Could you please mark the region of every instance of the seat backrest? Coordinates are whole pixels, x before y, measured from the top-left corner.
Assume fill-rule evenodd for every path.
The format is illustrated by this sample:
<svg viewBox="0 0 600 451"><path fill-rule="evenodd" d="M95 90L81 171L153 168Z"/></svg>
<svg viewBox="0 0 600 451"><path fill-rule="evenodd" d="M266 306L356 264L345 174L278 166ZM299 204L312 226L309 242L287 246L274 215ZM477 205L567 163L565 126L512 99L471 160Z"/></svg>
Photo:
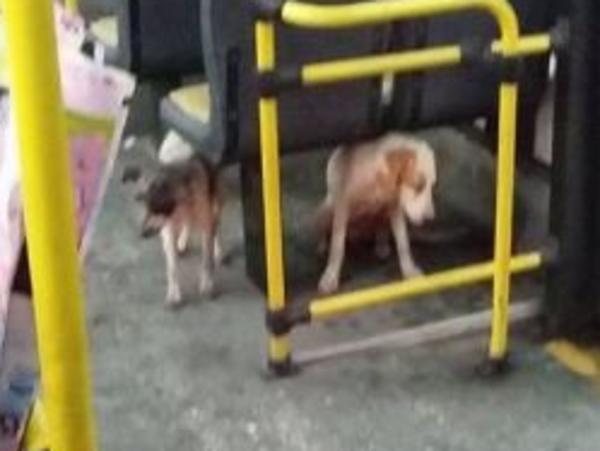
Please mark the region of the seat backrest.
<svg viewBox="0 0 600 451"><path fill-rule="evenodd" d="M258 148L258 96L256 72L252 0L202 0L202 26L207 80L210 84L213 103L211 110L213 124L226 130L223 134L229 157L236 158L247 152L255 152ZM286 93L280 96L280 132L282 152L328 145L342 141L357 139L374 132L377 127L377 115L379 108L379 83L371 81L360 81ZM357 31L336 31L332 32L295 30L278 25L277 34L277 65L282 67L288 64L296 66L301 63L370 53L382 48L381 29L369 29Z"/></svg>
<svg viewBox="0 0 600 451"><path fill-rule="evenodd" d="M282 144L285 150L293 150L311 147L319 147L354 141L375 134L380 128L379 120L381 93L379 80L362 80L284 93L280 99ZM386 30L375 28L351 30L322 31L293 29L278 27L278 64L282 66L291 65L371 54L383 51L383 35Z"/></svg>
<svg viewBox="0 0 600 451"><path fill-rule="evenodd" d="M465 120L481 116L493 115L496 109L497 87L493 74L481 67L471 67L467 68L463 66L409 77L403 76L396 77L391 124L397 127L414 127ZM391 47L396 50L462 43L474 38L490 40L498 37L497 27L488 15L477 12L469 12L394 25L392 43ZM512 3L518 14L522 32L527 33L546 31L553 25L552 9L548 0L513 0ZM527 60L527 76L521 85L523 98L528 102L537 102L541 97L547 72L546 59L544 57Z"/></svg>
<svg viewBox="0 0 600 451"><path fill-rule="evenodd" d="M200 25L200 6L198 0L122 0L118 2L117 12L118 18L120 63L138 76L157 77L177 76L203 73L204 67L202 53Z"/></svg>
<svg viewBox="0 0 600 451"><path fill-rule="evenodd" d="M221 160L231 153L226 148L230 146L226 138L230 128L227 117L228 103L231 107L231 92L236 91L235 82L231 76L236 74L230 68L238 69L231 64L237 63L236 54L240 52L235 49L237 28L241 23L238 12L234 13L228 0L197 0L200 7L200 23L202 38L202 47L206 80L209 85L210 97L210 109L208 129L210 135L208 144L213 148L208 150L216 161Z"/></svg>

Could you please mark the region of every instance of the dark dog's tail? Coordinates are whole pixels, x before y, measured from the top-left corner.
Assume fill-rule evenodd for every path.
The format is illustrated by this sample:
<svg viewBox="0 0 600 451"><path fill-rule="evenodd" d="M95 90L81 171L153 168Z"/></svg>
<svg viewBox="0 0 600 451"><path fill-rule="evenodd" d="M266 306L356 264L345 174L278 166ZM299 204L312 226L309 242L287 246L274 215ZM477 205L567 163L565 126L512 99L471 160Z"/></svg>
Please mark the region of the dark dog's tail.
<svg viewBox="0 0 600 451"><path fill-rule="evenodd" d="M311 219L311 225L314 231L318 235L328 234L332 226L333 216L332 208L327 202L323 202L318 208Z"/></svg>
<svg viewBox="0 0 600 451"><path fill-rule="evenodd" d="M208 188L210 196L220 197L223 193L222 175L227 166L224 162L220 161L216 163L212 161L205 155L197 151L190 157L205 167L208 177Z"/></svg>

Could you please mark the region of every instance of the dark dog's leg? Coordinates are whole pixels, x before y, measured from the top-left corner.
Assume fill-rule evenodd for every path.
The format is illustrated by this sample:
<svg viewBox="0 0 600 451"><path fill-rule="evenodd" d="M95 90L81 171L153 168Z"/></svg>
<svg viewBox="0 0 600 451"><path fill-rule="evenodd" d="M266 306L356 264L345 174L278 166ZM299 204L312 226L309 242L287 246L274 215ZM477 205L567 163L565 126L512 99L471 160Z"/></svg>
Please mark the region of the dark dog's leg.
<svg viewBox="0 0 600 451"><path fill-rule="evenodd" d="M176 235L172 224L166 224L161 231L161 236L163 248L165 256L166 265L167 287L166 301L167 305L172 306L179 304L182 299L181 289L179 283L178 264L176 244Z"/></svg>
<svg viewBox="0 0 600 451"><path fill-rule="evenodd" d="M180 255L185 253L188 249L190 237L190 226L188 222L183 222L179 227L176 245L177 245L177 251Z"/></svg>
<svg viewBox="0 0 600 451"><path fill-rule="evenodd" d="M201 295L207 295L210 297L214 297L214 281L215 259L215 244L216 220L211 214L209 217L203 216L198 224L201 239L202 253L199 276L199 291Z"/></svg>
<svg viewBox="0 0 600 451"><path fill-rule="evenodd" d="M214 266L220 266L223 262L225 258L220 242L218 234L218 229L222 208L222 199L218 195L213 201L212 206L212 210L214 226L213 225L214 231L213 230L214 239L213 252Z"/></svg>

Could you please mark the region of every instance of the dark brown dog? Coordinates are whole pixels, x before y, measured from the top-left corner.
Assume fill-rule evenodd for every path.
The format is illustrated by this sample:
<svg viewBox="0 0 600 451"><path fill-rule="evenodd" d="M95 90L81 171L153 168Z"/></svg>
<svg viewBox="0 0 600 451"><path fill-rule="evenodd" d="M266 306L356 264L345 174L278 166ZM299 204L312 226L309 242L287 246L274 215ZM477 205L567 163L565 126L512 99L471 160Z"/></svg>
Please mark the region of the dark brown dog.
<svg viewBox="0 0 600 451"><path fill-rule="evenodd" d="M123 174L123 181L140 181L143 186L135 198L144 206L145 212L140 234L144 239L160 234L166 259L167 285L166 303L170 306L178 305L182 300L178 270L178 255L186 250L191 232L198 232L201 241L202 257L199 275L199 290L201 294L212 296L214 292L214 273L216 264L220 262L221 252L217 237L217 231L221 209L221 198L218 187L217 172L210 162L196 153L189 159L161 165L156 173L146 181L139 169L129 167Z"/></svg>

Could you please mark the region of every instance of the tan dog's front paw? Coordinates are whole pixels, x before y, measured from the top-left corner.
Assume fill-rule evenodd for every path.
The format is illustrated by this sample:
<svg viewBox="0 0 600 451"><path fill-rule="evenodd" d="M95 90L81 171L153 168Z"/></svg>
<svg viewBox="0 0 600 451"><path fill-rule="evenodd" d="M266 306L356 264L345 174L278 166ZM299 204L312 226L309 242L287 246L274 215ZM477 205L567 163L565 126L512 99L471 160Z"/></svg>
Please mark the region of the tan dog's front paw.
<svg viewBox="0 0 600 451"><path fill-rule="evenodd" d="M215 298L215 285L214 280L212 277L205 275L200 276L199 288L199 292L201 296L205 296L211 299Z"/></svg>
<svg viewBox="0 0 600 451"><path fill-rule="evenodd" d="M181 255L185 254L188 250L189 246L189 235L186 233L182 232L179 236L176 243L177 252L180 256Z"/></svg>
<svg viewBox="0 0 600 451"><path fill-rule="evenodd" d="M179 286L173 286L168 288L167 294L166 296L165 303L167 307L175 307L181 304L182 300L182 296L181 291Z"/></svg>
<svg viewBox="0 0 600 451"><path fill-rule="evenodd" d="M333 293L338 290L339 286L339 277L336 273L332 271L326 270L320 280L318 289L320 294L325 295Z"/></svg>

